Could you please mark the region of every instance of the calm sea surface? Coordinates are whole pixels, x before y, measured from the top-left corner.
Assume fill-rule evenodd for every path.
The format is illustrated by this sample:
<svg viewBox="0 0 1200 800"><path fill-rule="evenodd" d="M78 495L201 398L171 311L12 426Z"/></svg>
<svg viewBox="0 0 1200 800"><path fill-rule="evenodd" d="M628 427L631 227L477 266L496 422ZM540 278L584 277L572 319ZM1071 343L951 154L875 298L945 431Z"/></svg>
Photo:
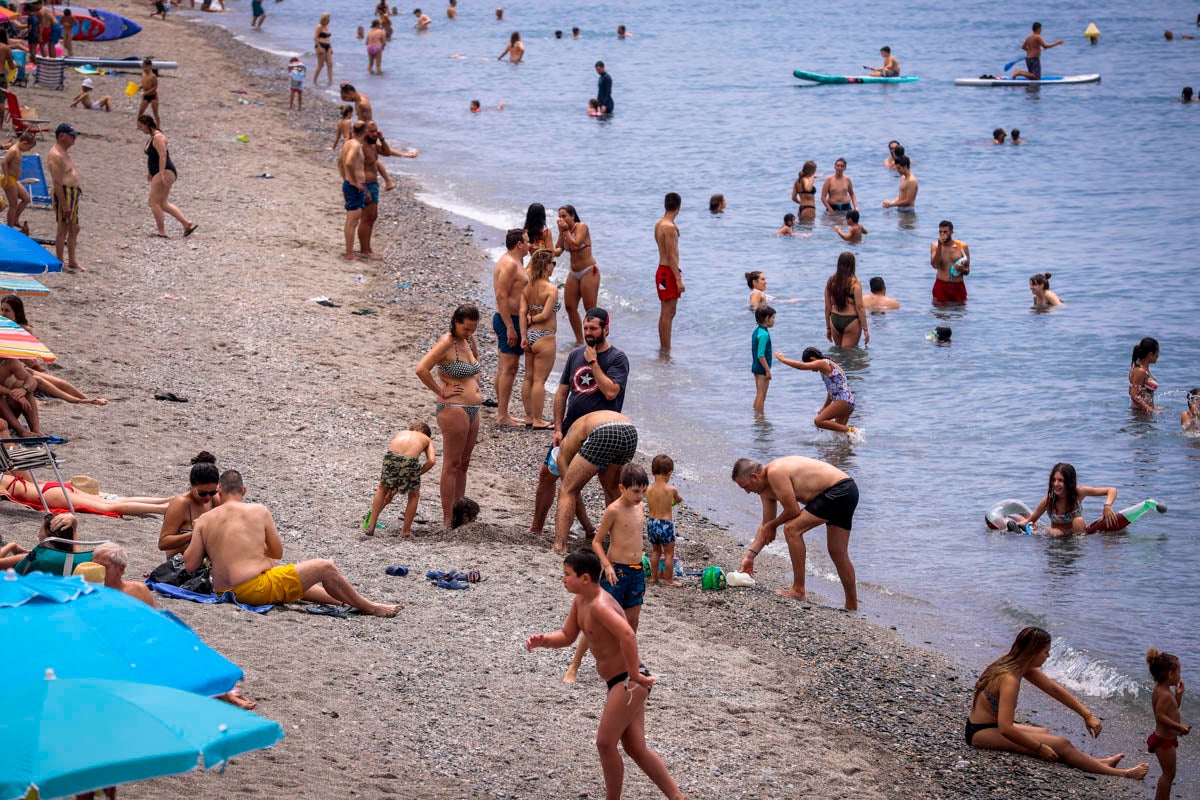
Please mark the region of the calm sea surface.
<svg viewBox="0 0 1200 800"><path fill-rule="evenodd" d="M241 33L247 42L280 52L308 52L317 16L332 9L338 80L351 80L371 97L389 140L421 148L421 159L392 163L424 185L426 200L474 221L479 232L520 225L527 203L574 204L591 229L616 344L629 353L634 370L625 411L638 421L644 449L673 455L686 501L751 537L759 507L727 477L734 458L801 454L828 460L855 476L863 495L851 545L866 614L981 665L1005 649L1020 626L1041 624L1056 636L1051 673L1123 722L1106 746L1133 751L1151 723L1143 652L1150 645L1179 654L1189 675L1200 665L1198 609L1200 440L1179 433L1185 390L1200 384L1196 236L1200 226L1200 109L1175 102L1183 84L1200 85L1200 41L1164 42L1162 29L1196 33L1194 3L1001 3L865 2L794 10L775 2L511 2L501 23L488 4L462 0L459 21L447 22L442 0L428 8L434 29L418 36L401 13L382 77L368 77L356 26L368 23L372 2L269 4L265 34ZM843 246L824 217L793 239L775 236L800 164L812 158L824 176L838 157L847 158L869 236L856 250L860 278L882 275L904 309L872 320L870 346L831 354L846 370L859 402L853 422L866 429L866 443L851 445L810 425L824 395L818 378L777 365L763 423L753 419L745 270L765 270L772 295L803 300L779 307L774 346L795 358L806 345L825 347L821 292ZM1082 483L1120 488L1118 507L1152 495L1170 505L1169 514L1147 516L1123 533L1061 539L993 533L981 521L987 507L1008 496L1036 504L1057 461L1076 464ZM686 284L670 359L657 354L653 226L667 190L682 194L681 252ZM996 71L1015 58L1034 18L1067 43L1043 56L1045 74L1103 73L1101 84L1019 89L955 88L952 78ZM943 217L971 247L970 302L957 311L931 308L928 248ZM1165 413L1143 421L1130 412L1126 376L1131 348L1144 335L1161 341L1158 400ZM899 86L803 86L791 70L857 74L885 43L919 83ZM915 220L879 208L896 193L896 176L880 165L892 138L905 144L921 186ZM584 115L600 58L613 76L617 116L601 122ZM820 535L809 551L810 586L835 603L842 597ZM1046 314L1032 311L1027 278L1048 270L1065 305ZM520 30L528 52L521 65L496 62L512 30ZM202 16L237 30L249 25L248 3L232 2L230 14ZM994 127L1021 128L1026 146L988 147ZM939 323L953 326L953 346L936 348L923 337ZM728 198L726 214L710 216L706 198L719 191ZM1081 34L1090 21L1103 32L1099 47L1089 47ZM470 99L506 110L469 115ZM1101 501L1090 500L1084 515L1097 517ZM620 22L637 36L617 41Z"/></svg>

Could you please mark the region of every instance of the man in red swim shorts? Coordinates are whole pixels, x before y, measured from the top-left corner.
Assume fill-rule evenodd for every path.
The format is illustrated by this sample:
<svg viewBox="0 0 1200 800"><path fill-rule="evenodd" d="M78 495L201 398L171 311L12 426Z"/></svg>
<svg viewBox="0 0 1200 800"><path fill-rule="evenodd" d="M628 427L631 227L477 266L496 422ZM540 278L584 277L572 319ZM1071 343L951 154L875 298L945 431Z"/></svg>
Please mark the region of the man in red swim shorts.
<svg viewBox="0 0 1200 800"><path fill-rule="evenodd" d="M658 327L661 349L668 352L671 348L671 334L678 301L685 289L679 265L679 231L675 221L681 206L681 198L679 194L672 192L665 195L664 203L665 214L655 225L654 234L659 253L659 263L655 278L656 289L661 305Z"/></svg>
<svg viewBox="0 0 1200 800"><path fill-rule="evenodd" d="M939 223L938 241L931 244L930 264L938 272L932 291L933 303L964 303L968 299L963 276L970 274L970 262L969 249L964 242L953 239L954 225L948 220L944 220Z"/></svg>

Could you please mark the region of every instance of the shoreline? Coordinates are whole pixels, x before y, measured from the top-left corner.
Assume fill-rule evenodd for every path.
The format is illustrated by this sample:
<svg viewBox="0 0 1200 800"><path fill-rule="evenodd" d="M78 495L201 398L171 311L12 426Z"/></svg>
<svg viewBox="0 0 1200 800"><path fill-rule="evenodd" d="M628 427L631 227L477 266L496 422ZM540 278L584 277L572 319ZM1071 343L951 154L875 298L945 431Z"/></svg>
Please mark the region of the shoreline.
<svg viewBox="0 0 1200 800"><path fill-rule="evenodd" d="M354 525L369 501L386 440L412 416L430 420L433 406L411 367L442 329L457 296L487 294L484 254L443 213L417 202L407 180L385 198L377 235L387 263L339 264L340 218L331 155L322 150L332 112L312 94L301 133L278 104L283 63L214 26L169 21L142 34L167 51L198 31L204 63L181 63L180 77L220 85L234 74L265 106L219 108L225 87L194 91L195 107L178 109L183 81L164 81L163 117L182 173L173 197L203 228L189 240L112 239L99 231L150 227L127 102L73 151L87 187L80 254L90 273L51 277L53 297L31 304L32 322L63 359L65 373L83 388L115 399L107 408L47 406L45 419L73 441L60 449L68 473L100 477L103 491L172 493L185 487L187 457L204 448L245 472L253 499L265 501L277 519L289 558L328 556L372 599L398 599L408 606L395 621L316 618L281 609L261 618L236 609L159 600L248 672L244 689L290 736L271 750L238 758L225 777L195 774L130 786L122 792L151 798L167 791L229 791L232 780L253 797L289 790L295 796L556 797L601 788L592 742L600 697L589 663L577 688L558 683L570 652L520 653L523 634L558 627L569 605L548 540L526 537L532 480L546 444L538 437L493 430L488 409L470 476L483 522L453 533L420 523L416 543L359 536ZM909 645L887 630L834 609L782 600L763 588L702 594L690 589L649 591L641 638L647 662L663 679L653 698L647 734L687 791L696 796L779 797L810 791L857 797L988 795L992 797L1133 796L1126 781L1093 778L1028 759L969 750L960 741L973 677L944 657ZM82 527L125 544L137 573L158 564L155 521L118 522L85 517ZM477 566L491 579L465 592L446 592L381 574L386 563L407 563L415 570ZM703 517L684 512L680 558L698 565L742 545ZM223 129L248 119L272 123L266 149L230 143ZM437 519L436 478L427 479L418 518ZM768 587L783 583L787 563L771 558L759 570ZM55 93L30 89L43 116L62 117ZM293 196L264 198L267 220L236 205L260 191ZM148 399L159 387L186 395L193 402L177 406ZM32 518L4 508L3 517L24 534ZM325 293L343 308L326 310L303 299ZM649 783L630 769L631 796L644 796ZM423 291L434 269L443 270L440 296ZM67 115L80 127L92 123L95 113ZM253 169L278 175L275 181L252 182ZM494 368L495 350L482 341L484 364ZM378 308L378 316L349 316L359 306ZM114 157L102 166L94 156L103 145ZM161 300L163 292L192 298L187 304ZM214 168L222 153L239 172ZM79 351L92 356L93 368L80 368Z"/></svg>

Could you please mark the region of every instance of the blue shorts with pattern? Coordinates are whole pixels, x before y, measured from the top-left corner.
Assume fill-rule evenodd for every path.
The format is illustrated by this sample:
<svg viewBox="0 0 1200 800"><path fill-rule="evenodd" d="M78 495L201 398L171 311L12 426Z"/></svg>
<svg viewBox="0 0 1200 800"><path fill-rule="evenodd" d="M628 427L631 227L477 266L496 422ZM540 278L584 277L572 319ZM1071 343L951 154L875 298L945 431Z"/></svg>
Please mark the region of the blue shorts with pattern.
<svg viewBox="0 0 1200 800"><path fill-rule="evenodd" d="M645 576L641 564L632 565L613 563L613 567L617 580L616 586L609 584L602 572L601 579L601 587L611 595L624 610L642 605L645 591Z"/></svg>
<svg viewBox="0 0 1200 800"><path fill-rule="evenodd" d="M674 543L676 539L673 521L664 519L648 518L646 525L646 534L650 543L654 545L666 545Z"/></svg>

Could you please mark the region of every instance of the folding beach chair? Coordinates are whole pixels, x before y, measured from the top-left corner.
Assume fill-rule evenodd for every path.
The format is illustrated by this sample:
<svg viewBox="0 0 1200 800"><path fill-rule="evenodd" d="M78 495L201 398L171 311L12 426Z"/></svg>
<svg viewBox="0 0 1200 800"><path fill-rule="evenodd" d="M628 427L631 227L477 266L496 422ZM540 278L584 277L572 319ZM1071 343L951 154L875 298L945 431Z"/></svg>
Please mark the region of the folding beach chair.
<svg viewBox="0 0 1200 800"><path fill-rule="evenodd" d="M7 120L3 129L11 132L13 136L18 136L28 129L38 134L44 133L48 131L49 120L37 119L23 119L17 95L12 92L5 92L5 110L7 114Z"/></svg>
<svg viewBox="0 0 1200 800"><path fill-rule="evenodd" d="M27 52L13 48L12 53L12 57L16 65L17 73L15 78L10 83L9 85L25 87L28 85L26 63L27 65Z"/></svg>
<svg viewBox="0 0 1200 800"><path fill-rule="evenodd" d="M40 154L22 154L21 171L21 180L36 179L36 181L25 185L31 196L31 204L36 205L50 207L52 203L45 176Z"/></svg>
<svg viewBox="0 0 1200 800"><path fill-rule="evenodd" d="M35 86L51 89L64 90L65 80L64 76L65 68L65 58L38 58L36 64L36 69L34 75L34 82Z"/></svg>
<svg viewBox="0 0 1200 800"><path fill-rule="evenodd" d="M13 568L18 574L25 575L31 572L42 572L66 577L72 575L78 565L91 562L95 548L112 540L78 541L54 537L48 537L36 545L28 555Z"/></svg>
<svg viewBox="0 0 1200 800"><path fill-rule="evenodd" d="M41 488L41 484L33 473L34 468L50 467L60 485L66 484L60 472L54 456L49 447L50 439L44 436L0 439L0 472L8 472L22 470L30 472L41 502L43 512L50 509ZM69 510L73 513L75 511L69 492L64 489L63 493Z"/></svg>

